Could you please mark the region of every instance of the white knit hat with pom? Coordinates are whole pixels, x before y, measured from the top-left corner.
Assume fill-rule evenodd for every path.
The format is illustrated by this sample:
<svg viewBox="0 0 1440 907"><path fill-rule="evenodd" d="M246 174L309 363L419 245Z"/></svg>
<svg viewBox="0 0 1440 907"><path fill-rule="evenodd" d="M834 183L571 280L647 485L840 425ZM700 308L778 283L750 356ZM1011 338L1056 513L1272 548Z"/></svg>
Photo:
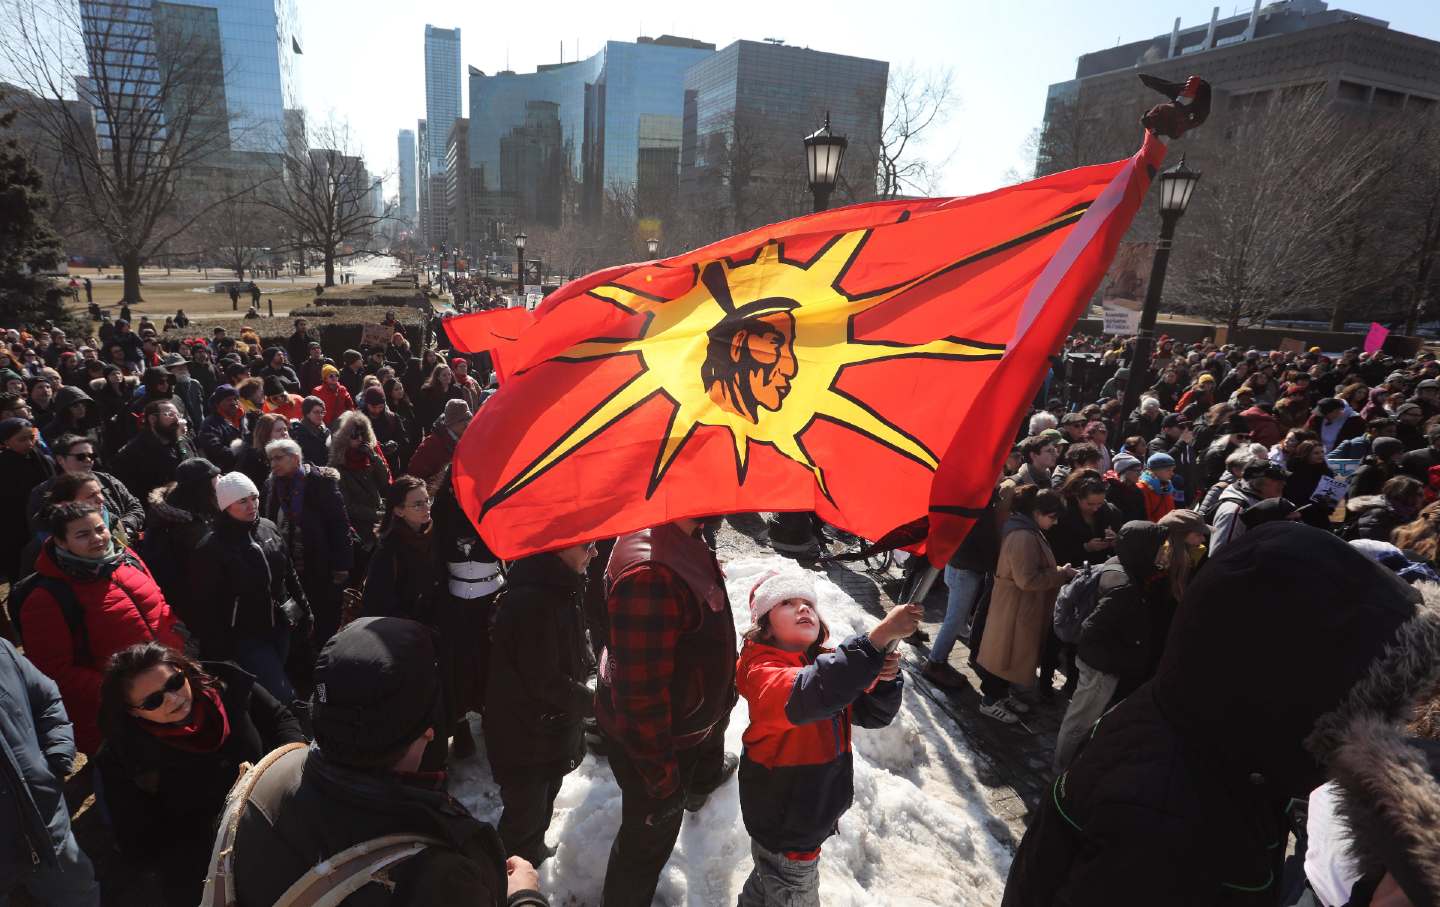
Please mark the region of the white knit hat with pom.
<svg viewBox="0 0 1440 907"><path fill-rule="evenodd" d="M807 571L789 566L764 573L752 588L749 603L752 626L759 626L761 619L773 608L789 599L801 599L815 606L818 602L813 576Z"/></svg>

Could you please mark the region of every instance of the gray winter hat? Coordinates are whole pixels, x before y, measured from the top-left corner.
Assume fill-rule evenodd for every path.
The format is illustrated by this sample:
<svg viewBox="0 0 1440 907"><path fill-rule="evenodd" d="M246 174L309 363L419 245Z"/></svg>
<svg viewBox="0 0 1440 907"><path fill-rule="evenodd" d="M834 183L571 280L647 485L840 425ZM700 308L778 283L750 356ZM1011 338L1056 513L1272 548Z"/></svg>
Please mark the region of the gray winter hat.
<svg viewBox="0 0 1440 907"><path fill-rule="evenodd" d="M1112 460L1112 467L1117 476L1123 475L1127 471L1134 469L1141 469L1142 465L1140 461L1132 455L1125 453L1121 453L1114 456Z"/></svg>

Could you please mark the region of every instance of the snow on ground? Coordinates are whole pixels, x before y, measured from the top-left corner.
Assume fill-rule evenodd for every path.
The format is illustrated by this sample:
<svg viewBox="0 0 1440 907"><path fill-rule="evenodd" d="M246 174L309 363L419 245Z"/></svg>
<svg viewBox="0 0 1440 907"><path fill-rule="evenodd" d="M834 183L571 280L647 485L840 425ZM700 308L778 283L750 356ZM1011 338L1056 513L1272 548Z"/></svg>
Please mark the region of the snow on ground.
<svg viewBox="0 0 1440 907"><path fill-rule="evenodd" d="M399 259L389 255L357 255L337 261L337 272L341 271L355 275L355 282L361 284L369 283L375 280L392 277L400 272L401 266Z"/></svg>
<svg viewBox="0 0 1440 907"><path fill-rule="evenodd" d="M991 832L1005 823L990 813L976 787L974 758L951 719L907 684L902 711L888 729L854 729L855 802L840 822L840 833L825 843L821 859L821 902L830 907L998 905L1011 856ZM565 779L546 841L560 849L541 869L542 886L556 906L597 905L611 843L620 821L621 794L605 761L588 753L582 765ZM656 902L670 907L720 907L734 904L753 863L740 812L737 783L733 778L697 813L687 813L677 845L660 879ZM481 752L452 768L452 793L481 820L496 822L501 803L486 762L479 720L473 724ZM821 612L833 632L832 643L873 626L876 620L823 575L816 573ZM783 559L773 556L732 559L724 565L731 602L745 602L756 577ZM735 706L727 733L727 749L738 754L749 714L743 698ZM737 632L748 626L748 613L736 609Z"/></svg>

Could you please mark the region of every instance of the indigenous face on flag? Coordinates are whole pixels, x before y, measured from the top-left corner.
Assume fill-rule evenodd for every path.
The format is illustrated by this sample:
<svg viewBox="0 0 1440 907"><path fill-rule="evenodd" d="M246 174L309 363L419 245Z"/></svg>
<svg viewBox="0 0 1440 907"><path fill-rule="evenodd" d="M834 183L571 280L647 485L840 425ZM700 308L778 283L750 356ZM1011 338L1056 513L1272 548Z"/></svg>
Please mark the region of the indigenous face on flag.
<svg viewBox="0 0 1440 907"><path fill-rule="evenodd" d="M709 344L706 357L700 371L700 379L712 401L724 411L758 422L760 407L773 412L778 411L789 392L798 369L794 349L796 324L792 312L800 303L788 298L772 297L757 300L737 309L730 294L724 271L717 263L705 268L702 279L716 301L729 314L708 332Z"/></svg>

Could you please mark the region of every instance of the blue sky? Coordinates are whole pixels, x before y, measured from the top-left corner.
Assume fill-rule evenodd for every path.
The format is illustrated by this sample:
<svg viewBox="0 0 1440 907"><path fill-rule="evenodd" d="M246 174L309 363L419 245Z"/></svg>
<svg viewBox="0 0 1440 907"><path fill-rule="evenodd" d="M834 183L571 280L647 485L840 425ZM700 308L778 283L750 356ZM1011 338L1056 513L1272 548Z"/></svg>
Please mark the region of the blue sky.
<svg viewBox="0 0 1440 907"><path fill-rule="evenodd" d="M676 34L725 45L736 39L780 38L789 44L886 60L895 66L953 70L959 102L950 121L925 147L926 155L942 165L939 194L969 194L1006 184L1008 175L1024 166L1022 147L1041 117L1047 85L1072 77L1079 54L1169 31L1177 14L1185 25L1207 22L1214 3L1180 0L1159 3L1134 0L914 0L777 3L734 0L676 3L630 2L458 3L429 0L376 4L328 0L300 0L305 42L302 94L312 116L347 119L374 172L393 174L396 162L396 133L424 115L422 34L426 23L462 29L462 62L490 73L507 67L525 73L544 63L570 59L591 54L606 40L634 40L637 35ZM1397 29L1440 40L1440 0L1351 0L1330 5L1387 20ZM1242 10L1233 3L1221 6L1222 17ZM796 124L797 142L813 124Z"/></svg>

